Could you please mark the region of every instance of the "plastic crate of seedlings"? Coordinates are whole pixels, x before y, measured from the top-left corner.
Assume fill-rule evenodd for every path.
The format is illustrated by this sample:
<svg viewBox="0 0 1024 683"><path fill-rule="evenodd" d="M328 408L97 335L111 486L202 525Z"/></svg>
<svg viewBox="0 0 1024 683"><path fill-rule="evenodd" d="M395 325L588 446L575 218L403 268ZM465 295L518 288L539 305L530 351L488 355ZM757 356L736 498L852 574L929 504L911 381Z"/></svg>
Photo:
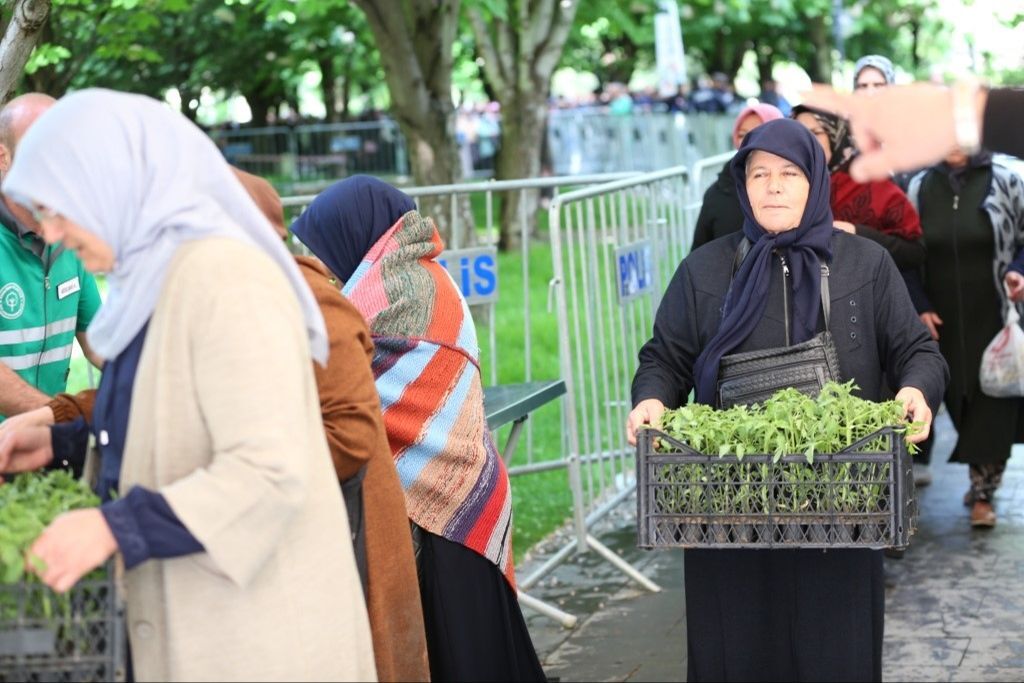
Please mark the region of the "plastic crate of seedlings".
<svg viewBox="0 0 1024 683"><path fill-rule="evenodd" d="M638 434L637 461L638 483L638 543L639 547L742 548L906 548L915 529L916 513L911 459L905 441L906 432L918 426L902 424L903 408L900 402L873 403L852 396L853 384L828 384L816 399L786 389L760 405L738 406L722 411L698 404L667 412L659 429L642 429Z"/></svg>
<svg viewBox="0 0 1024 683"><path fill-rule="evenodd" d="M58 595L25 571L25 551L53 518L65 511L99 504L87 487L63 471L44 474L21 475L0 487L0 683L28 681L110 681L125 680L125 637L123 616L111 564L83 579L66 594Z"/></svg>

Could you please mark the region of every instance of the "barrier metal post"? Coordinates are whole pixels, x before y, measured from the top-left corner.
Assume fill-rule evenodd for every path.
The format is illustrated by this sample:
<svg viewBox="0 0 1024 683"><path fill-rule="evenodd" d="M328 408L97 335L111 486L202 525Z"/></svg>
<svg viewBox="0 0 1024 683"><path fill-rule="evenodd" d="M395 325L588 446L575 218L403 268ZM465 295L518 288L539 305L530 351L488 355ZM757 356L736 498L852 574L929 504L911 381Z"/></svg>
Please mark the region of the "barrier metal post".
<svg viewBox="0 0 1024 683"><path fill-rule="evenodd" d="M572 551L564 549L525 581L523 587L528 588L572 553L592 550L650 591L660 588L599 542L589 531L592 526L635 490L634 456L625 439L625 422L630 406L629 389L639 346L649 338L661 292L688 248L691 231L686 210L690 177L685 165L668 169L578 190L555 198L548 212L554 274L553 285L558 317L561 374L567 385L563 422L567 443L568 476L574 502Z"/></svg>

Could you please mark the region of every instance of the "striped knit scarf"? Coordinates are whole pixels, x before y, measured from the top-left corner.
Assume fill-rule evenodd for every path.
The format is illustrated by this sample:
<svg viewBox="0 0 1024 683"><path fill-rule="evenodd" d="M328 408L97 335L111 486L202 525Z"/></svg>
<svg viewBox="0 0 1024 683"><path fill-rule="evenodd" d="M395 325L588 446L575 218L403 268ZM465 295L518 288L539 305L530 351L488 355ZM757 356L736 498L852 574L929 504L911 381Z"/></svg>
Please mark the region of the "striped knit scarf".
<svg viewBox="0 0 1024 683"><path fill-rule="evenodd" d="M515 584L511 545L511 500L508 474L487 428L478 360L479 350L474 325L466 303L445 269L434 260L444 248L433 222L410 210L373 245L343 290L368 322L376 347L372 364L389 441L405 494L410 519L426 530L475 551L497 565L514 588Z"/></svg>

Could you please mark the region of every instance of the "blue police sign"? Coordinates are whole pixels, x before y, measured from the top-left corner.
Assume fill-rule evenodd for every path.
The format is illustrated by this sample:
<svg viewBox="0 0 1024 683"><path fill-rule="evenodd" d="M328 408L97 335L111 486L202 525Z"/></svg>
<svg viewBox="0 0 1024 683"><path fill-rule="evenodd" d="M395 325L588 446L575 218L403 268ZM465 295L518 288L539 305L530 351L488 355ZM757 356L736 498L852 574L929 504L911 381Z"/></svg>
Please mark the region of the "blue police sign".
<svg viewBox="0 0 1024 683"><path fill-rule="evenodd" d="M445 267L469 304L489 303L498 299L498 282L497 251L496 247L477 247L465 249L444 251L436 260Z"/></svg>
<svg viewBox="0 0 1024 683"><path fill-rule="evenodd" d="M617 289L620 303L624 304L638 297L652 292L654 287L654 274L653 253L650 241L643 240L617 248L615 252L616 271L618 285Z"/></svg>

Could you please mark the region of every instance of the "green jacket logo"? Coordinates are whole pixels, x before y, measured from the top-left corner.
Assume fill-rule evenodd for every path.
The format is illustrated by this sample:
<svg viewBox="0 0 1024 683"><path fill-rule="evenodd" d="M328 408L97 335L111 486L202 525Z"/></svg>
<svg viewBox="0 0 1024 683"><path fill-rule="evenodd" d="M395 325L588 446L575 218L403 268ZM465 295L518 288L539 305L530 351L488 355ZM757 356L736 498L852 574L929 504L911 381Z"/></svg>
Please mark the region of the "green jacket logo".
<svg viewBox="0 0 1024 683"><path fill-rule="evenodd" d="M3 319L12 320L19 318L24 313L26 299L23 291L19 285L15 283L7 283L0 290L0 315Z"/></svg>

